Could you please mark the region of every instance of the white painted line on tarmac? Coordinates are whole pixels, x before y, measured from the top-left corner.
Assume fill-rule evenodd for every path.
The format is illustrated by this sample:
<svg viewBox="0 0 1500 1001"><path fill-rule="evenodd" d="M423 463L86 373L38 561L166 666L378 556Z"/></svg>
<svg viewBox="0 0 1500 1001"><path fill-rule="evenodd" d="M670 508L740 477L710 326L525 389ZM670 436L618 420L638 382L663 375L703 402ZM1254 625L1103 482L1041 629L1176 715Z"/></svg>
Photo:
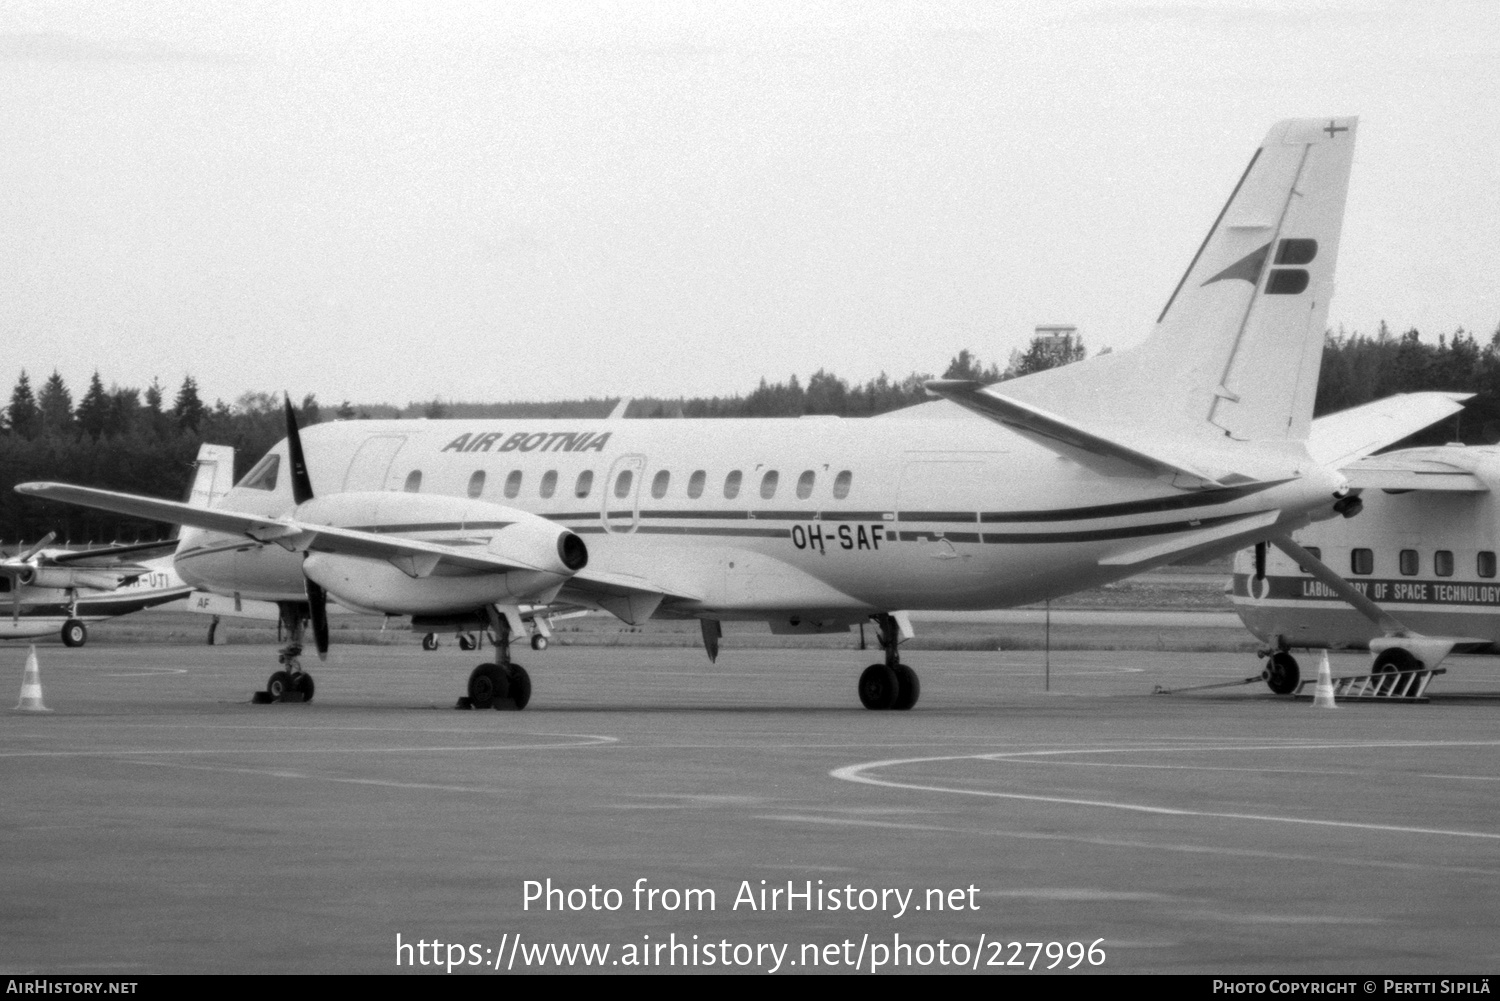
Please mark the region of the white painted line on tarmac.
<svg viewBox="0 0 1500 1001"><path fill-rule="evenodd" d="M98 675L99 677L118 678L142 677L166 675L179 675L188 674L187 669L162 668L138 671L106 673Z"/></svg>
<svg viewBox="0 0 1500 1001"><path fill-rule="evenodd" d="M895 759L857 764L835 769L829 775L840 780L890 788L1131 812L1151 815L1233 820L1343 829L1500 841L1500 833L1335 820L1267 814L1199 810L1120 801L960 788L878 778L865 773L900 766L962 761L1000 762L1009 757L1068 754L1133 753L1192 750L1197 753L1216 751L1338 749L1433 747L1500 747L1500 741L1457 742L1435 741L1431 742L1355 742L1318 745L1263 745L1259 747L1236 745L1160 748L1079 748L1072 751L1042 751Z"/></svg>
<svg viewBox="0 0 1500 1001"><path fill-rule="evenodd" d="M977 835L1022 840L1060 842L1101 847L1301 863L1359 868L1421 872L1433 871L1478 875L1491 877L1500 876L1500 869L1452 865L1439 862L1411 862L1338 854L1324 856L1258 849L1165 842L1029 831L951 827L804 814L758 814L752 819L834 826L864 827L969 836Z"/></svg>
<svg viewBox="0 0 1500 1001"><path fill-rule="evenodd" d="M620 738L605 735L549 734L536 734L528 736L569 738L566 742L436 746L374 747L355 748L337 747L308 748L298 747L244 748L176 748L172 749L130 748L76 751L0 751L0 758L24 758L28 757L61 758L193 755L249 755L272 754L286 756L321 754L388 754L421 753L484 752L530 750L550 750L600 746L617 743Z"/></svg>
<svg viewBox="0 0 1500 1001"><path fill-rule="evenodd" d="M391 788L453 792L467 794L479 794L497 792L492 788L479 787L322 775L283 769L260 769L236 767L198 765L165 761L133 761L123 758L119 763L153 767L165 767L215 773L241 774L283 779L326 782Z"/></svg>

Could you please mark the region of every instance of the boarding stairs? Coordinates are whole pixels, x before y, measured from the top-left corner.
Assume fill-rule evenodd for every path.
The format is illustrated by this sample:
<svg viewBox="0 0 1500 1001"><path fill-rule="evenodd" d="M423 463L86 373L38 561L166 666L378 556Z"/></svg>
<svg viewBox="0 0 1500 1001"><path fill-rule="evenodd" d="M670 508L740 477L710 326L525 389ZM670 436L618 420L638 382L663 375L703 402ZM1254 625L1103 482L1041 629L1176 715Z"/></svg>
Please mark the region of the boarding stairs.
<svg viewBox="0 0 1500 1001"><path fill-rule="evenodd" d="M1369 674L1331 678L1335 701L1369 701L1423 703L1430 701L1425 692L1433 678L1447 672L1444 668L1391 671ZM1316 678L1301 681L1293 696L1312 700L1317 682Z"/></svg>

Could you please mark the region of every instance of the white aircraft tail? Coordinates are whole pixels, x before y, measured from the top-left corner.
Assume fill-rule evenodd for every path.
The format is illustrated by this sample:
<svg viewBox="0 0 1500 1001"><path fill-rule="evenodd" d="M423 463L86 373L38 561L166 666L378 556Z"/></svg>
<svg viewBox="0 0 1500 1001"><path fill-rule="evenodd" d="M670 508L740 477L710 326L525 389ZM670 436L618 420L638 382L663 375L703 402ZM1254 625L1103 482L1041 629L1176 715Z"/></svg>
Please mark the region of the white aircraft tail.
<svg viewBox="0 0 1500 1001"><path fill-rule="evenodd" d="M1306 439L1312 417L1357 123L1355 118L1287 120L1275 125L1258 150L1161 313L1152 334L1138 347L999 384L992 391L1094 428L1119 429L1128 439L1189 431L1235 440Z"/></svg>
<svg viewBox="0 0 1500 1001"><path fill-rule="evenodd" d="M185 501L192 507L205 508L213 507L226 495L233 485L235 450L232 446L201 444L196 461L196 472Z"/></svg>

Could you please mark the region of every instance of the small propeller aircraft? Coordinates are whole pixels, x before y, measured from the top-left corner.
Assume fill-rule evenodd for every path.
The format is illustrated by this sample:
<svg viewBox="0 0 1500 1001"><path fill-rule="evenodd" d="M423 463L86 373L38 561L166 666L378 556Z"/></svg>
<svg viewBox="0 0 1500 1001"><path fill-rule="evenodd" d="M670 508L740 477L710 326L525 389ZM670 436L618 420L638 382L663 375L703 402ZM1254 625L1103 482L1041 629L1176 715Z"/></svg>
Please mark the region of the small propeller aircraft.
<svg viewBox="0 0 1500 1001"><path fill-rule="evenodd" d="M50 548L56 533L51 533L15 556L0 560L0 601L8 596L11 615L0 623L0 638L34 638L58 633L66 647L82 647L88 639L87 624L178 600L193 590L177 575L169 555L178 543L173 540L73 551L63 548ZM151 555L163 557L139 563L135 559Z"/></svg>
<svg viewBox="0 0 1500 1001"><path fill-rule="evenodd" d="M934 401L876 418L748 420L347 421L299 429L288 397L286 435L214 508L56 483L19 484L21 493L185 525L174 560L185 581L215 593L277 602L290 635L265 694L314 691L299 661L305 627L321 657L328 648L327 603L410 618L415 631L483 626L496 654L468 676L468 705L522 708L531 697L531 679L509 650L553 610L602 609L633 625L654 616L698 619L708 657L716 658L724 619L762 621L778 632L841 632L873 619L885 657L860 673L856 692L869 709L911 709L920 695L917 673L899 657L911 609L991 609L1030 603L1107 583L1177 559L1227 553L1348 511L1354 502L1339 467L1458 409L1448 397L1396 397L1314 422L1312 414L1357 121L1337 118L1280 121L1264 139L1142 345L988 387L958 379L927 382Z"/></svg>

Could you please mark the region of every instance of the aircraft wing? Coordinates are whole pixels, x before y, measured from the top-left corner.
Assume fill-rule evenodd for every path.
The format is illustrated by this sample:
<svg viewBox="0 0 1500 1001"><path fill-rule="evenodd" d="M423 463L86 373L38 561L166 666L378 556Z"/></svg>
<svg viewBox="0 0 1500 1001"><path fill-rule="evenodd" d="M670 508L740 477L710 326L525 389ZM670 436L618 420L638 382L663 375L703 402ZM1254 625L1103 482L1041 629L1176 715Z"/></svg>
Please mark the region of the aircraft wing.
<svg viewBox="0 0 1500 1001"><path fill-rule="evenodd" d="M18 485L15 489L22 494L123 513L164 522L189 525L266 543L273 542L287 549L387 560L411 577L428 577L442 564L478 572L506 572L539 569L517 560L495 557L478 544L472 549L401 537L224 510L194 507L189 504L58 483L39 482Z"/></svg>
<svg viewBox="0 0 1500 1001"><path fill-rule="evenodd" d="M1473 393L1422 392L1396 395L1312 420L1307 446L1309 454L1320 464L1334 468L1341 468L1458 412Z"/></svg>
<svg viewBox="0 0 1500 1001"><path fill-rule="evenodd" d="M1054 449L1059 445L1101 457L1126 462L1154 475L1185 475L1208 485L1223 485L1214 476L1175 459L1159 455L1090 430L1071 420L1017 400L985 391L981 383L970 380L937 379L924 382L925 388L934 395L942 397Z"/></svg>
<svg viewBox="0 0 1500 1001"><path fill-rule="evenodd" d="M1488 486L1471 471L1436 459L1411 457L1405 453L1366 457L1342 469L1351 487L1395 491L1422 491L1480 493L1490 492Z"/></svg>
<svg viewBox="0 0 1500 1001"><path fill-rule="evenodd" d="M179 543L175 539L129 545L105 547L57 554L44 557L44 562L56 565L86 565L91 568L128 569L138 573L148 572L148 568L119 562L123 557L128 556L138 559L169 555Z"/></svg>

